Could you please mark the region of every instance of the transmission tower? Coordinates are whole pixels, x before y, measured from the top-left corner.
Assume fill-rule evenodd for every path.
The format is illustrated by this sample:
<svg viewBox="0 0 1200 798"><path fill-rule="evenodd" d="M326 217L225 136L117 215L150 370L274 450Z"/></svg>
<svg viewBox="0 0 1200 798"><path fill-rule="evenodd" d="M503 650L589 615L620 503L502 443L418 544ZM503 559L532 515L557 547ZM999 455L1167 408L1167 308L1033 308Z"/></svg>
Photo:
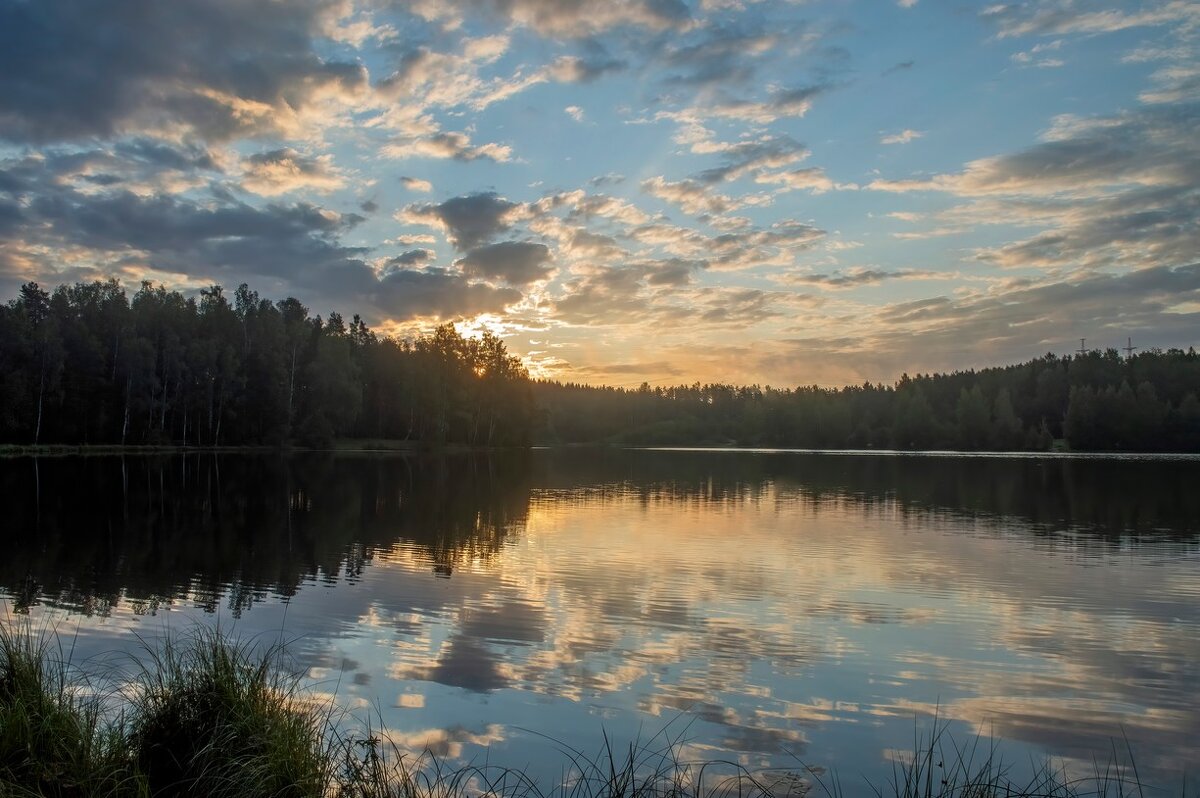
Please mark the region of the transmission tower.
<svg viewBox="0 0 1200 798"><path fill-rule="evenodd" d="M1086 338L1080 338L1080 347L1077 353L1081 356L1086 355L1087 351L1085 346Z"/></svg>
<svg viewBox="0 0 1200 798"><path fill-rule="evenodd" d="M1131 358L1134 351L1139 348L1132 345L1132 340L1130 336L1127 340L1127 346L1123 348L1126 354L1127 359Z"/></svg>

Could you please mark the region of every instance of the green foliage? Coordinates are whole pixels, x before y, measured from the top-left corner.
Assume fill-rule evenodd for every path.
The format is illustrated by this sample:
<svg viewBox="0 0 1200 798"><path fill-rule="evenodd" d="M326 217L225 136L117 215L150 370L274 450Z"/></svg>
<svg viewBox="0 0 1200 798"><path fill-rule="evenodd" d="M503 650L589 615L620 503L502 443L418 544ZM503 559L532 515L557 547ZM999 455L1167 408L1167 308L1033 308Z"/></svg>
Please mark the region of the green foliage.
<svg viewBox="0 0 1200 798"><path fill-rule="evenodd" d="M191 297L146 282L130 300L116 281L59 286L51 295L32 282L23 286L18 298L0 307L0 443L218 446L223 445L280 445L292 441L325 449L343 437L389 438L473 445L525 445L536 419L526 371L493 334L464 339L450 323L412 341L377 337L357 315L348 323L336 312L323 321L293 297L272 303L242 284L231 301L217 284Z"/></svg>

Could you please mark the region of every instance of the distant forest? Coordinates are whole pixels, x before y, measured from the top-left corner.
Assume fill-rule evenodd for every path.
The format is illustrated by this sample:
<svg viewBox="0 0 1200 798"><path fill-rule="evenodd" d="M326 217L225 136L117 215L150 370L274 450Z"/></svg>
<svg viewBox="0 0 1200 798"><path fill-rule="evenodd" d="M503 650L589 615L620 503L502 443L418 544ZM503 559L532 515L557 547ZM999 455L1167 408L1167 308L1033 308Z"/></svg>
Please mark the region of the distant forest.
<svg viewBox="0 0 1200 798"><path fill-rule="evenodd" d="M635 445L728 445L831 449L854 448L981 451L1048 450L1063 446L1079 451L1200 451L1200 357L1192 350L1149 351L1124 358L1114 349L1062 357L1052 354L1017 365L941 374L902 376L894 385L870 384L834 389L816 387L780 388L718 384L628 390L546 382L538 383L534 394L548 421L543 438L562 443L604 440Z"/></svg>
<svg viewBox="0 0 1200 798"><path fill-rule="evenodd" d="M1193 349L1150 350L1122 358L1116 349L1064 356L1051 354L1017 365L901 378L893 385L779 388L720 384L619 389L532 380L496 336L462 337L450 323L411 341L376 335L358 317L314 316L294 297L273 303L241 284L230 300L219 285L191 297L146 283L130 298L116 281L62 285L50 293L31 282L0 310L0 444L289 445L328 447L337 438L370 438L474 446L582 443L904 449L1134 451L1200 451L1200 358Z"/></svg>

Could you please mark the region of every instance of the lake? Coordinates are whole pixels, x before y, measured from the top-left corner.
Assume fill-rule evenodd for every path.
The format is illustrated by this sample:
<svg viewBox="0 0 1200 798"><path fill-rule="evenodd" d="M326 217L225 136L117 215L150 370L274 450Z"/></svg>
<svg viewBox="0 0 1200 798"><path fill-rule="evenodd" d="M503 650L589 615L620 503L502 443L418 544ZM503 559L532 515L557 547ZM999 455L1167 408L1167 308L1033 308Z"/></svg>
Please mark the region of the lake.
<svg viewBox="0 0 1200 798"><path fill-rule="evenodd" d="M558 779L566 748L597 754L606 736L617 744L671 742L685 761L728 759L750 767L835 772L849 796L888 784L894 763L938 722L961 745L997 746L1016 774L1049 756L1070 774L1092 772L1092 760L1133 752L1142 782L1178 794L1185 773L1200 778L1200 460L1193 458L1042 457L779 452L568 449L492 454L432 455L350 454L15 457L0 460L5 550L0 560L0 624L28 617L37 629L56 628L82 667L120 672L146 643L205 624L241 637L288 643L291 660L313 690L386 729L401 746L430 750L451 764L486 761L525 768L537 778Z"/></svg>

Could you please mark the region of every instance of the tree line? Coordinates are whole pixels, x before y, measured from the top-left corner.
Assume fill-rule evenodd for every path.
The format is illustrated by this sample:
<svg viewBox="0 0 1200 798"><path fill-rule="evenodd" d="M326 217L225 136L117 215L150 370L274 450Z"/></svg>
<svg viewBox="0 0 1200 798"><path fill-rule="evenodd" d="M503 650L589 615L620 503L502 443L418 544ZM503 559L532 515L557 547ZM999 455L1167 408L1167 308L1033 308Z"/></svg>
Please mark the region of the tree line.
<svg viewBox="0 0 1200 798"><path fill-rule="evenodd" d="M449 323L411 341L375 334L356 314L348 323L341 315L313 316L295 297L272 302L242 283L231 298L216 284L191 297L144 282L131 299L116 280L61 285L49 293L33 282L23 285L17 298L0 307L0 442L22 444L85 444L209 446L298 444L327 447L336 438L381 438L478 446L525 445L536 421L528 373L499 338L489 333L467 339Z"/></svg>
<svg viewBox="0 0 1200 798"><path fill-rule="evenodd" d="M892 385L870 384L833 389L811 386L789 388L703 384L651 388L647 383L633 390L544 381L535 384L535 395L548 420L540 433L546 443L617 442L634 445L733 445L796 448L948 449L953 450L1047 450L1064 446L1078 451L1200 451L1200 357L1192 348L1148 351L1123 358L1116 349L1063 356L1051 354L1016 365L940 374L905 375Z"/></svg>
<svg viewBox="0 0 1200 798"><path fill-rule="evenodd" d="M497 336L464 337L449 323L413 340L377 335L359 317L313 316L295 297L272 302L242 283L231 298L216 284L191 297L145 282L131 299L116 280L61 285L50 293L29 282L0 311L0 443L224 446L299 444L325 448L338 438L375 438L473 446L518 446L530 443L616 443L634 445L735 445L810 448L871 448L989 450L1200 451L1200 358L1193 349L1150 350L1123 358L1116 349L1061 356L1051 353L1018 365L902 378L891 385L780 388L701 383L631 390L532 380Z"/></svg>

